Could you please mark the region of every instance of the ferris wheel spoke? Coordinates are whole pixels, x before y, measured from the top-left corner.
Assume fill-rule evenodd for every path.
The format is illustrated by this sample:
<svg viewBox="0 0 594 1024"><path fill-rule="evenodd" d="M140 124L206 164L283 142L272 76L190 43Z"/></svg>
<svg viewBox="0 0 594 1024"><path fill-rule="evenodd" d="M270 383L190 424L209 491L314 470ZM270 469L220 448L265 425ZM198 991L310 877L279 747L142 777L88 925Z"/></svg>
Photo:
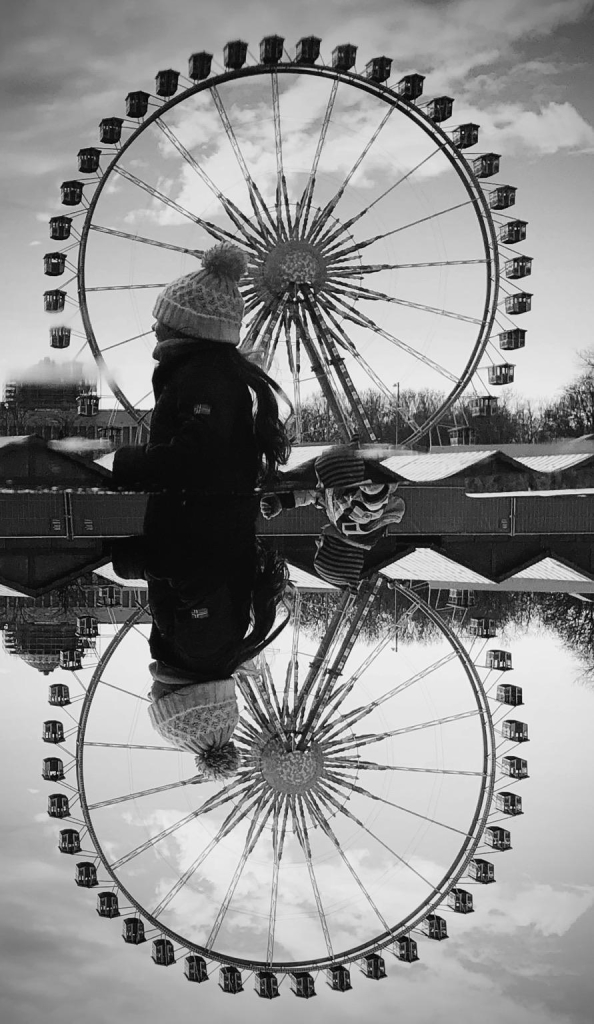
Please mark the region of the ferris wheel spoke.
<svg viewBox="0 0 594 1024"><path fill-rule="evenodd" d="M369 301L382 301L439 315L475 324L482 323L481 319L463 314L403 299L360 285L339 282L325 286L330 290L346 297L359 298Z"/></svg>
<svg viewBox="0 0 594 1024"><path fill-rule="evenodd" d="M294 345L291 338L291 322L286 309L283 309L282 328L284 334L289 366L293 385L293 403L295 438L297 444L302 441L302 415L301 392L300 344L298 335L295 336Z"/></svg>
<svg viewBox="0 0 594 1024"><path fill-rule="evenodd" d="M320 709L319 714L313 723L316 729L321 728L330 720L340 705L350 693L358 681L394 637L391 631L380 641L357 670L351 675L349 679L330 695L326 703ZM328 744L329 748L333 744Z"/></svg>
<svg viewBox="0 0 594 1024"><path fill-rule="evenodd" d="M229 218L244 237L248 245L261 251L263 250L263 242L262 235L258 233L250 221L235 203L222 192L203 169L177 136L170 126L158 118L155 123L169 141L192 169L218 200Z"/></svg>
<svg viewBox="0 0 594 1024"><path fill-rule="evenodd" d="M252 719L260 729L266 729L268 723L268 719L258 700L254 698L254 693L248 674L240 671L239 670L236 677L238 688L244 700L246 707L246 712ZM249 723L245 722L246 727Z"/></svg>
<svg viewBox="0 0 594 1024"><path fill-rule="evenodd" d="M75 671L71 671L71 674L74 678L85 694L87 691L87 687L80 678L79 674Z"/></svg>
<svg viewBox="0 0 594 1024"><path fill-rule="evenodd" d="M420 161L414 167L386 189L367 206L338 227L325 234L318 237L318 244L323 246L329 244L342 235L347 234L352 226L360 220L380 202L384 198L391 193L398 187L407 180L438 153L442 152L441 147L438 147Z"/></svg>
<svg viewBox="0 0 594 1024"><path fill-rule="evenodd" d="M163 898L153 912L152 916L158 918L181 890L189 881L198 869L216 848L221 841L229 834L236 825L248 815L261 798L260 792L253 800L241 806L234 806L214 836L205 848L180 877Z"/></svg>
<svg viewBox="0 0 594 1024"><path fill-rule="evenodd" d="M138 283L123 285L115 285L91 286L86 288L86 293L96 292L119 291L129 291L143 289L163 289L167 284L167 282L159 282L155 283Z"/></svg>
<svg viewBox="0 0 594 1024"><path fill-rule="evenodd" d="M272 308L275 300L272 297L267 299L261 289L256 287L241 285L241 293L244 300L244 317L259 309L261 310L267 307Z"/></svg>
<svg viewBox="0 0 594 1024"><path fill-rule="evenodd" d="M284 734L284 727L282 723L282 712L271 671L266 659L262 656L261 661L263 673L263 678L265 682L268 705L272 713L272 718L277 724L282 733Z"/></svg>
<svg viewBox="0 0 594 1024"><path fill-rule="evenodd" d="M249 356L251 352L260 350L259 341L259 333L266 322L273 315L274 309L274 303L271 301L255 310L251 319L247 325L246 332L241 342L241 351Z"/></svg>
<svg viewBox="0 0 594 1024"><path fill-rule="evenodd" d="M285 676L285 688L283 692L283 707L282 711L283 721L287 722L291 713L295 708L295 702L299 688L299 679L298 675L299 669L298 657L301 620L301 593L296 589L295 594L295 602L293 606L293 639L291 645L291 655Z"/></svg>
<svg viewBox="0 0 594 1024"><path fill-rule="evenodd" d="M299 667L298 656L300 637L302 610L302 598L300 590L296 590L295 595L295 603L293 613L293 636L290 667L291 669L293 686L292 695L292 707L294 713L297 705L299 690Z"/></svg>
<svg viewBox="0 0 594 1024"><path fill-rule="evenodd" d="M206 781L203 777L197 775L190 778L172 783L135 792L88 805L89 811L96 810L104 807L111 806L148 796L187 786L187 785L196 784Z"/></svg>
<svg viewBox="0 0 594 1024"><path fill-rule="evenodd" d="M341 266L342 260L333 260L331 272L333 278L338 277L360 276L385 271L408 269L419 269L450 266L485 265L486 259L451 260L420 262L405 264L362 264L352 261L349 256L344 260L345 266Z"/></svg>
<svg viewBox="0 0 594 1024"><path fill-rule="evenodd" d="M332 664L326 668L324 674L318 677L318 684L307 719L303 722L300 746L306 744L308 734L334 695L338 681L342 675L345 666L359 636L374 600L382 585L382 578L378 576L364 583L358 593L353 612L345 632L340 641L337 652L333 656Z"/></svg>
<svg viewBox="0 0 594 1024"><path fill-rule="evenodd" d="M286 722L289 714L291 683L293 672L293 663L291 658L287 667L285 674L285 679L283 693L283 699L281 713L283 722Z"/></svg>
<svg viewBox="0 0 594 1024"><path fill-rule="evenodd" d="M276 169L277 176L275 204L276 210L276 229L279 237L286 239L292 235L293 228L288 197L287 186L283 163L282 136L279 99L278 76L277 71L272 71L271 78L272 102L275 139Z"/></svg>
<svg viewBox="0 0 594 1024"><path fill-rule="evenodd" d="M163 751L175 753L179 753L178 748L171 746L160 746L145 744L115 743L116 742L85 741L85 746L92 747L96 747L122 749L137 749L157 751Z"/></svg>
<svg viewBox="0 0 594 1024"><path fill-rule="evenodd" d="M329 323L336 339L338 344L343 346L361 367L371 381L379 391L392 401L394 397L393 392L367 362L363 356L342 328L339 322L334 315L326 298L317 300L325 318Z"/></svg>
<svg viewBox="0 0 594 1024"><path fill-rule="evenodd" d="M256 728L242 716L236 729L235 736L241 737L243 733L247 739L244 741L251 743L254 739L258 739L260 734Z"/></svg>
<svg viewBox="0 0 594 1024"><path fill-rule="evenodd" d="M390 107L371 137L361 152L338 190L326 205L314 218L306 239L311 242L315 241L320 232L329 220L352 178L367 155L381 132L394 112L395 107Z"/></svg>
<svg viewBox="0 0 594 1024"><path fill-rule="evenodd" d="M346 366L337 348L333 333L318 315L315 307L310 298L306 294L305 302L314 331L318 339L320 349L326 351L328 361L335 371L355 422L358 426L363 438L367 441L377 441L377 436L372 427L371 422Z"/></svg>
<svg viewBox="0 0 594 1024"><path fill-rule="evenodd" d="M264 368L269 372L273 362L283 329L282 309L278 307L271 316L266 326L262 332L260 344L257 349L265 355L264 364Z"/></svg>
<svg viewBox="0 0 594 1024"><path fill-rule="evenodd" d="M167 196L158 189L119 165L115 165L114 169L118 174L150 195L200 227L219 242L230 241L236 244L246 244L241 240L224 229L217 226L190 212L174 200Z"/></svg>
<svg viewBox="0 0 594 1024"><path fill-rule="evenodd" d="M217 808L240 796L244 796L253 787L251 777L242 776L205 801L202 805L156 835L152 837L116 861L111 865L114 870L122 866L163 840L199 816Z"/></svg>
<svg viewBox="0 0 594 1024"><path fill-rule="evenodd" d="M322 393L335 417L338 428L344 440L350 441L351 432L340 394L330 374L324 354L319 349L309 333L307 326L294 302L290 308L290 315L295 325L298 339L308 357L313 372L320 386Z"/></svg>
<svg viewBox="0 0 594 1024"><path fill-rule="evenodd" d="M102 348L102 354L104 354L108 351L117 348L144 337L150 336L153 333L151 328L150 330L146 331L134 336L132 336L123 340Z"/></svg>
<svg viewBox="0 0 594 1024"><path fill-rule="evenodd" d="M247 704L258 707L260 721L264 727L273 723L282 739L286 739L285 731L281 718L281 712L277 694L265 659L261 659L261 669L258 673L250 674L245 673L243 678L241 691Z"/></svg>
<svg viewBox="0 0 594 1024"><path fill-rule="evenodd" d="M293 827L304 855L312 889L325 942L328 955L333 958L333 949L326 916L314 868L313 859L303 800L301 795L291 798L291 806L293 821Z"/></svg>
<svg viewBox="0 0 594 1024"><path fill-rule="evenodd" d="M405 813L428 822L437 826L453 832L467 838L472 834L441 821L432 817L413 810L372 792L366 788L350 781L348 783L338 776L331 773L327 773L328 778L331 780L339 787L346 785L351 791L385 805L401 811Z"/></svg>
<svg viewBox="0 0 594 1024"><path fill-rule="evenodd" d="M275 243L275 223L257 185L250 174L231 123L217 88L212 86L210 93L244 178L253 210L260 227L263 237L269 242Z"/></svg>
<svg viewBox="0 0 594 1024"><path fill-rule="evenodd" d="M382 704L398 695L444 666L457 657L457 653L453 651L444 656L429 666L424 668L376 699L342 716L317 732L326 744L334 737L348 729L349 731L356 724L371 713Z"/></svg>
<svg viewBox="0 0 594 1024"><path fill-rule="evenodd" d="M141 693L134 693L133 690L125 690L122 686L118 686L114 683L109 683L103 679L100 679L101 686L108 686L112 690L119 690L120 693L126 693L130 697L134 697L135 700L142 700L146 703L152 703L151 699L148 697L143 697Z"/></svg>
<svg viewBox="0 0 594 1024"><path fill-rule="evenodd" d="M257 802L254 811L254 817L250 823L244 844L244 848L234 874L205 945L206 950L211 950L215 942L234 895L235 891L247 862L248 858L253 851L273 810L274 802L267 793L263 793Z"/></svg>
<svg viewBox="0 0 594 1024"><path fill-rule="evenodd" d="M266 960L268 964L272 963L274 952L274 945L278 900L278 890L280 867L284 846L289 808L289 800L286 795L281 800L278 796L275 800L273 815L272 835L273 857L273 872L271 890Z"/></svg>
<svg viewBox="0 0 594 1024"><path fill-rule="evenodd" d="M335 103L338 88L339 80L335 79L332 84L331 90L324 116L309 177L297 206L295 229L295 235L302 237L306 235L308 218L310 214L318 167Z"/></svg>
<svg viewBox="0 0 594 1024"><path fill-rule="evenodd" d="M186 254L201 258L204 254L203 250L192 249L168 243L155 239L110 228L96 224L90 224L90 230L122 238L140 243Z"/></svg>
<svg viewBox="0 0 594 1024"><path fill-rule="evenodd" d="M266 355L261 339L269 326L275 324L280 313L279 305L276 299L271 299L269 302L261 306L254 314L249 324L241 343L241 351L248 356L254 352L262 353L263 357ZM264 363L268 362L264 357Z"/></svg>
<svg viewBox="0 0 594 1024"><path fill-rule="evenodd" d="M369 905L386 931L390 932L390 927L353 866L346 855L326 816L323 805L328 806L328 802L317 788L315 794L304 795L303 799L312 817L318 824L338 853L341 859L349 871Z"/></svg>
<svg viewBox="0 0 594 1024"><path fill-rule="evenodd" d="M452 722L456 722L476 716L480 713L476 709L470 711L415 724L395 730L391 730L380 733L362 734L353 739L329 741L325 745L325 749L339 755L349 749L367 745L400 735L404 735L430 728L438 727Z"/></svg>
<svg viewBox="0 0 594 1024"><path fill-rule="evenodd" d="M431 368L442 377L458 384L458 377L447 369L395 336L384 330L371 318L358 309L353 308L337 293L333 292L332 297L326 295L326 300L336 312L342 315L357 326L369 328L376 334L382 337L401 350L406 352L418 361Z"/></svg>
<svg viewBox="0 0 594 1024"><path fill-rule="evenodd" d="M338 259L359 251L377 242L401 232L443 216L472 204L472 200L465 200L465 201L443 209L434 213L369 238L356 243L343 249L337 249L336 246L342 244L339 242L331 245L323 252L326 259Z"/></svg>
<svg viewBox="0 0 594 1024"><path fill-rule="evenodd" d="M335 810L357 824L364 832L372 838L427 885L432 890L434 885L406 859L402 857L370 829L335 796L332 790L350 789L350 785L347 781L339 787L327 780L321 780L318 784L318 793Z"/></svg>
<svg viewBox="0 0 594 1024"><path fill-rule="evenodd" d="M463 776L486 777L484 772L473 771L458 769L431 768L427 767L405 766L386 765L374 762L357 759L345 759L343 763L337 760L335 764L345 766L352 766L353 769L369 771L393 771L447 775Z"/></svg>
<svg viewBox="0 0 594 1024"><path fill-rule="evenodd" d="M340 634L343 629L355 601L355 596L345 589L341 594L330 622L311 662L304 684L299 693L295 709L297 722L304 716L307 701L319 679L325 675L334 647Z"/></svg>

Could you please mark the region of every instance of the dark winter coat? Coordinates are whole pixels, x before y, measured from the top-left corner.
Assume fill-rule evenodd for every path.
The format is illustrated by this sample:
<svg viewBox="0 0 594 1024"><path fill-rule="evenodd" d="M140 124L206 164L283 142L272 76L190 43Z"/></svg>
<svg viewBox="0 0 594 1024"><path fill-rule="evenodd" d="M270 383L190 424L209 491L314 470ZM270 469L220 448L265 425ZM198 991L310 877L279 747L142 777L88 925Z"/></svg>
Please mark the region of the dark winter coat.
<svg viewBox="0 0 594 1024"><path fill-rule="evenodd" d="M114 546L114 567L117 573L142 575L147 579L149 602L153 623L149 641L151 656L158 662L180 674L180 685L226 677L250 625L251 600L256 567L255 505L249 500L226 501L217 506L213 503L204 503L200 497L179 496L158 496L149 498L147 512L148 531L142 539L133 538Z"/></svg>
<svg viewBox="0 0 594 1024"><path fill-rule="evenodd" d="M164 489L195 490L210 493L253 493L258 474L259 463L253 423L251 391L237 376L231 345L195 340L173 339L159 343L154 353L158 363L153 375L155 402L148 445L119 448L115 455L113 468L114 482L118 487L151 491Z"/></svg>

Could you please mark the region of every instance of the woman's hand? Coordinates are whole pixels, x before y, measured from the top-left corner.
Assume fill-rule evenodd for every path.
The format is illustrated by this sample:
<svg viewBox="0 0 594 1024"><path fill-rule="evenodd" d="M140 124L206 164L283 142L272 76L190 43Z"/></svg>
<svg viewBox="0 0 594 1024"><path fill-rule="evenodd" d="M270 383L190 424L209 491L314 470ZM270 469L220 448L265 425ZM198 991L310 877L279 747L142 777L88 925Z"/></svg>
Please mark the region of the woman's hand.
<svg viewBox="0 0 594 1024"><path fill-rule="evenodd" d="M260 511L264 519L269 520L279 515L282 510L282 502L277 494L272 493L263 496L260 501Z"/></svg>

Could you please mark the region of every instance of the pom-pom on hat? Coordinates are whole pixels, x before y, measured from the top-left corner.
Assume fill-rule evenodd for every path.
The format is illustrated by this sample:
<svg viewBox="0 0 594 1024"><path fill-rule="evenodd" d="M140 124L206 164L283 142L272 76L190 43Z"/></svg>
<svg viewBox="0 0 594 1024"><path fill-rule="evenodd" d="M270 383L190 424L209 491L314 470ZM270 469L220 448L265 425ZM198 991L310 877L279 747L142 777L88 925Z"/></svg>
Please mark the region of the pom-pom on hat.
<svg viewBox="0 0 594 1024"><path fill-rule="evenodd" d="M202 260L203 269L184 276L170 283L158 296L152 313L156 319L174 330L202 340L217 341L238 345L244 306L238 286L238 282L247 269L247 257L238 247L224 242L206 251Z"/></svg>

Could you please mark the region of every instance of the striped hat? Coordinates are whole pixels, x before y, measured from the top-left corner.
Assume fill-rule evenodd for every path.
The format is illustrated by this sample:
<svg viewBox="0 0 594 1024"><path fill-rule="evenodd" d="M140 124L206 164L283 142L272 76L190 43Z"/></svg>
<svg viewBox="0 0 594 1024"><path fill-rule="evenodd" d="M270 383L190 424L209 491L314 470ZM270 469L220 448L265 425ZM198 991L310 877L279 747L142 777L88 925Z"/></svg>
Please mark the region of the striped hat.
<svg viewBox="0 0 594 1024"><path fill-rule="evenodd" d="M351 447L340 446L321 455L314 463L315 470L319 485L325 489L353 487L363 482L366 478L366 469L364 461L360 453Z"/></svg>
<svg viewBox="0 0 594 1024"><path fill-rule="evenodd" d="M314 568L318 576L330 584L341 587L354 587L359 583L363 568L365 553L363 548L353 546L332 532L323 531L318 542L318 547L314 562Z"/></svg>

